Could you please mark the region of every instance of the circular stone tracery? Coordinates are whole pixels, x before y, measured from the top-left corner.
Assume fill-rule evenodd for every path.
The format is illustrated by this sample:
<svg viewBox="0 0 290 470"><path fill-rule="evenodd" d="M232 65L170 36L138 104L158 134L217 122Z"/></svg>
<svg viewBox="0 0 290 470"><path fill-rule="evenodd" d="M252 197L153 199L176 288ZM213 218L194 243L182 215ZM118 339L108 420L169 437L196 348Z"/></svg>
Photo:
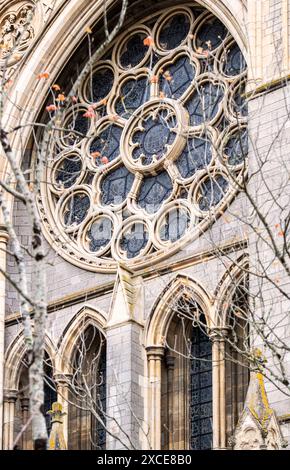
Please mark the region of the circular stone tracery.
<svg viewBox="0 0 290 470"><path fill-rule="evenodd" d="M121 260L139 268L147 266L174 253L208 227L228 205L236 191L230 184L229 171L240 179L247 163L247 104L244 97L246 73L246 64L240 49L221 21L203 8L190 2L180 6L158 12L121 34L104 54L104 59L93 65L92 70L81 83L77 94L78 100L64 114L63 125L47 167L44 180L52 183L43 186L39 205L45 217L47 237L69 261L87 269L106 272L116 270L117 262Z"/></svg>
<svg viewBox="0 0 290 470"><path fill-rule="evenodd" d="M149 174L161 167L166 160L166 164L178 156L186 143L186 138L181 132L188 123L188 115L182 105L174 100L167 99L162 101L158 100L153 100L137 109L127 123L123 131L120 144L121 148L121 155L124 163L128 169L132 171L137 170L145 174Z"/></svg>

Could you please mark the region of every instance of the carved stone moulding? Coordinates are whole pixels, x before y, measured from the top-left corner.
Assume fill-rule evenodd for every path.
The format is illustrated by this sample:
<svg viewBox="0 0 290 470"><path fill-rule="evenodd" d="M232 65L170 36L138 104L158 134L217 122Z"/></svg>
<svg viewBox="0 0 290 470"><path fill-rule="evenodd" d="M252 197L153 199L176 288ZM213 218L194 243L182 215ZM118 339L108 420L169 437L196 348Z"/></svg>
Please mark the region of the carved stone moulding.
<svg viewBox="0 0 290 470"><path fill-rule="evenodd" d="M5 69L10 68L21 60L42 27L44 14L43 6L41 2L35 2L32 0L26 0L24 1L12 1L4 2L0 11L0 65L1 69Z"/></svg>

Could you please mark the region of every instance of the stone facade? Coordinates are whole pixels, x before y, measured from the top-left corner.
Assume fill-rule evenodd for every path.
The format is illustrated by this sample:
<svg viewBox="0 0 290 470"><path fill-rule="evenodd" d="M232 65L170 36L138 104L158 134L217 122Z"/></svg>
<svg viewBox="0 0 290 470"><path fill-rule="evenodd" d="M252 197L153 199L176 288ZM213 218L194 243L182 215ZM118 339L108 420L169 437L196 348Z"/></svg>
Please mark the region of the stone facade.
<svg viewBox="0 0 290 470"><path fill-rule="evenodd" d="M115 272L93 272L71 263L61 256L46 242L49 262L47 266L47 293L48 309L46 349L52 363L52 373L58 392L57 401L62 404L64 412L70 414L65 398L69 390L65 378L71 375L71 359L81 331L92 325L102 332L106 340L106 413L114 418L108 425L114 437L107 436L106 448L119 449L125 446L145 449L161 449L163 440L161 391L166 358L164 341L174 315L170 306L182 293L199 303L206 318L208 327L212 328L213 360L222 365L213 369L213 449L233 448L227 431L225 343L213 330L226 328L226 322L221 321L220 310L228 288L227 269L230 257L233 265L249 258L252 266L260 264L256 256L254 235L248 236L246 225L233 218L234 212L247 211L244 195L238 194L223 215L203 234L168 257L141 269L133 269L124 262L118 262ZM290 0L285 0L198 0L197 3L215 14L226 26L238 44L248 64L249 72L249 131L256 147L250 146L249 157L250 175L255 173L256 149L263 153L270 149L270 158L263 170L263 180L255 197L259 204L266 204L267 190L264 183L270 181L274 191L281 187L281 169L289 159L289 85L285 82L290 72ZM12 89L13 97L36 118L44 104L49 85L57 83L63 69L84 37L86 27L99 22L102 12L95 1L75 0L65 1L39 1L31 32L17 59L21 64L10 63L11 76L15 74ZM16 433L15 419L17 412L16 398L19 391L21 362L24 355L22 329L19 316L18 296L2 276L0 282L0 390L3 401L1 416L2 445L6 450L12 447ZM290 441L290 399L272 384L265 382L272 420L268 427L274 436L268 447L280 447ZM245 409L238 424L236 436L236 448L265 445L255 434L260 432L259 424ZM14 224L23 245L27 245L30 234L29 224L22 203L10 200ZM17 282L17 270L12 258L0 251L0 263ZM5 124L8 128L18 123L19 116L12 106L13 99L6 105ZM189 448L188 430L176 438L177 447L171 442L171 449ZM273 323L288 309L289 303L280 299L273 314ZM132 19L147 14L140 2L131 1ZM0 7L0 23L5 23L12 2L3 1ZM63 434L68 448L75 446L69 442L69 418L66 413L63 418ZM288 321L284 318L279 330L289 345L289 315ZM34 79L45 68L50 74L49 83L41 84ZM265 286L264 305L275 303L269 286ZM157 9L167 9L182 2L164 1ZM21 138L27 144L28 154L31 146L29 133L24 129ZM0 245L6 247L7 237L4 229L0 234ZM182 400L173 398L181 416L184 408ZM13 2L13 11L18 12L27 2ZM0 166L1 178L8 169L1 155ZM275 212L270 208L267 214L270 224L275 223ZM276 140L277 149L271 145L282 123L284 130ZM215 245L224 248L226 254L217 256ZM154 12L154 2L148 2L148 16ZM13 144L17 152L21 147L17 135ZM285 366L289 372L289 353L285 358ZM253 292L257 289L256 280L251 278ZM288 279L282 279L282 285L287 287ZM117 2L106 2L114 7Z"/></svg>

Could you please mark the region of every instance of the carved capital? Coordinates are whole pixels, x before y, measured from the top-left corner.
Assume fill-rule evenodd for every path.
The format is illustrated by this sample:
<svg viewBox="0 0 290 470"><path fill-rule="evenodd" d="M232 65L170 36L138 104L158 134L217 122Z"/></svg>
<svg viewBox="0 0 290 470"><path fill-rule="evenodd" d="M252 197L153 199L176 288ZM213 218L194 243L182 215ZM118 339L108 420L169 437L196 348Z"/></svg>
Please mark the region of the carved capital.
<svg viewBox="0 0 290 470"><path fill-rule="evenodd" d="M146 351L148 360L162 360L162 359L164 356L165 352L165 348L161 346L150 346L146 348Z"/></svg>

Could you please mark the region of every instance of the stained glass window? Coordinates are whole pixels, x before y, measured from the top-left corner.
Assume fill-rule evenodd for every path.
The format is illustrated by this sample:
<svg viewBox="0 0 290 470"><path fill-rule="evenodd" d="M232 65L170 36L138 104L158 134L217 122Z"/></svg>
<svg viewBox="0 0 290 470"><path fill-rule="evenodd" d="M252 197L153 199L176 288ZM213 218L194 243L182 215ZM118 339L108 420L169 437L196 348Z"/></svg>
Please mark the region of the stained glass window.
<svg viewBox="0 0 290 470"><path fill-rule="evenodd" d="M213 414L212 405L212 345L208 336L199 326L192 329L191 346L190 375L190 444L192 450L208 450L212 448L212 438L213 434L212 419Z"/></svg>
<svg viewBox="0 0 290 470"><path fill-rule="evenodd" d="M230 137L224 149L224 152L227 157L227 161L229 165L238 165L244 162L246 157L248 153L248 135L246 130L243 131L239 130L236 134Z"/></svg>
<svg viewBox="0 0 290 470"><path fill-rule="evenodd" d="M210 210L210 209L218 204L223 198L228 188L228 182L221 174L219 176L208 178L201 184L201 196L199 202L199 206L201 210L206 211Z"/></svg>
<svg viewBox="0 0 290 470"><path fill-rule="evenodd" d="M144 40L146 36L144 33L138 33L133 36L127 41L120 54L120 63L123 68L129 68L134 67L140 63L144 57L148 49L144 44Z"/></svg>
<svg viewBox="0 0 290 470"><path fill-rule="evenodd" d="M150 117L142 122L142 130L139 130L133 134L133 143L135 147L132 155L135 160L141 160L142 164L145 165L152 163L153 157L157 158L161 158L166 151L168 146L172 144L175 139L176 135L174 131L175 121L172 117L168 122L167 117L167 113L164 111L160 111L154 118Z"/></svg>
<svg viewBox="0 0 290 470"><path fill-rule="evenodd" d="M62 185L66 188L68 188L74 184L76 180L79 176L82 168L82 163L81 158L77 155L74 155L64 158L58 166L56 171L55 178L57 185Z"/></svg>
<svg viewBox="0 0 290 470"><path fill-rule="evenodd" d="M90 146L90 152L93 153L98 152L100 155L100 157L106 157L110 162L114 160L120 153L119 149L119 145L122 132L122 128L113 124L108 126L102 131L99 134L92 142ZM98 160L96 160L96 165L98 165Z"/></svg>
<svg viewBox="0 0 290 470"><path fill-rule="evenodd" d="M188 228L190 222L190 218L188 212L181 208L177 208L172 210L167 214L166 214L164 222L161 226L160 232L160 236L161 240L174 242L180 239L186 232Z"/></svg>
<svg viewBox="0 0 290 470"><path fill-rule="evenodd" d="M160 10L156 1L156 11L145 17L136 17L136 22L116 36L97 63L92 64L91 71L75 84L73 104L64 113L63 121L68 129L61 131L45 177L53 180L40 199L41 210L50 214L47 220L54 225L46 232L60 253L77 265L92 270L112 271L121 260L142 268L165 254L169 256L198 236L200 223L204 233L214 219L211 215L216 210L216 219L221 215L220 209L230 203L239 189L231 183L245 171L248 148L246 127L248 97L245 92L246 76L246 62L238 45L222 22L206 9L192 2ZM67 244L62 243L61 229L73 240L73 249ZM123 232L129 218L136 221L135 229ZM139 226L145 229L137 236L134 230ZM225 176L229 170L234 178Z"/></svg>
<svg viewBox="0 0 290 470"><path fill-rule="evenodd" d="M180 173L183 178L188 178L194 175L197 171L207 167L211 161L212 157L212 151L211 144L209 140L205 138L189 138L187 142L186 146L178 160L177 159L176 165Z"/></svg>
<svg viewBox="0 0 290 470"><path fill-rule="evenodd" d="M92 102L97 103L106 97L110 92L113 85L114 79L114 74L111 68L107 67L103 67L98 70L94 73L92 78L92 82L89 81L88 86L88 96L90 96L91 86L92 88Z"/></svg>
<svg viewBox="0 0 290 470"><path fill-rule="evenodd" d="M224 66L224 71L226 75L231 76L239 75L241 73L246 69L246 65L245 60L242 54L240 49L237 44L234 44L227 52L226 58Z"/></svg>
<svg viewBox="0 0 290 470"><path fill-rule="evenodd" d="M227 30L225 26L221 22L221 21L214 17L211 17L204 23L200 29L197 34L197 46L205 50L213 50L217 48L225 38L227 34Z"/></svg>
<svg viewBox="0 0 290 470"><path fill-rule="evenodd" d="M80 224L85 218L90 207L90 199L88 195L84 193L79 192L71 196L68 201L65 208L64 213L64 222L66 226L76 225Z"/></svg>
<svg viewBox="0 0 290 470"><path fill-rule="evenodd" d="M106 415L105 417L106 409L106 374L107 376L106 369L106 344L104 344L101 350L101 354L100 355L98 371L96 380L99 385L97 391L97 395L96 400L101 411L102 420L106 423ZM96 437L95 441L97 444L96 448L102 450L106 449L106 431L104 426L98 421L96 424Z"/></svg>
<svg viewBox="0 0 290 470"><path fill-rule="evenodd" d="M160 207L163 201L167 199L170 195L173 188L171 179L166 171L161 173L155 177L146 177L142 183L139 193L138 201L138 205L142 208L146 209L147 213L153 213L157 211Z"/></svg>
<svg viewBox="0 0 290 470"><path fill-rule="evenodd" d="M191 85L195 75L195 71L194 67L187 56L182 56L177 59L174 63L166 67L165 73L161 74L160 81L160 88L164 93L166 97L178 99Z"/></svg>
<svg viewBox="0 0 290 470"><path fill-rule="evenodd" d="M219 105L223 97L223 90L221 86L215 85L208 81L201 84L193 94L186 104L188 111L190 115L190 124L193 126L197 126L201 124L206 121L209 121L214 119L219 109Z"/></svg>
<svg viewBox="0 0 290 470"><path fill-rule="evenodd" d="M144 224L140 223L136 223L131 226L129 230L125 232L122 238L120 245L122 250L126 252L128 258L134 258L139 255L140 252L146 247L148 240L148 232Z"/></svg>
<svg viewBox="0 0 290 470"><path fill-rule="evenodd" d="M118 205L124 201L131 188L134 179L134 175L128 171L126 167L122 166L117 169L110 172L104 179L102 183L102 203L106 205L111 204Z"/></svg>
<svg viewBox="0 0 290 470"><path fill-rule="evenodd" d="M87 119L83 115L84 111L80 112L78 111L73 114L70 118L65 124L66 131L64 133L63 140L66 145L71 146L75 145L83 139L83 137L87 135L89 128L89 124ZM70 129L73 132L69 132Z"/></svg>
<svg viewBox="0 0 290 470"><path fill-rule="evenodd" d="M189 32L190 27L190 23L189 19L186 15L180 14L175 14L162 28L159 37L159 42L162 48L168 50L176 48L187 36Z"/></svg>
<svg viewBox="0 0 290 470"><path fill-rule="evenodd" d="M100 217L92 223L86 235L89 240L89 247L90 251L95 252L108 245L111 239L113 228L113 224L111 220L107 217Z"/></svg>
<svg viewBox="0 0 290 470"><path fill-rule="evenodd" d="M117 101L116 106L116 113L125 118L129 118L137 108L141 106L145 102L149 96L149 85L147 77L143 77L136 80L131 79L126 82L121 88L120 96Z"/></svg>
<svg viewBox="0 0 290 470"><path fill-rule="evenodd" d="M44 409L47 431L49 435L51 428L51 417L48 413L52 408L52 404L57 401L57 394L55 384L52 375L53 373L50 360L47 354L45 354L44 371Z"/></svg>

